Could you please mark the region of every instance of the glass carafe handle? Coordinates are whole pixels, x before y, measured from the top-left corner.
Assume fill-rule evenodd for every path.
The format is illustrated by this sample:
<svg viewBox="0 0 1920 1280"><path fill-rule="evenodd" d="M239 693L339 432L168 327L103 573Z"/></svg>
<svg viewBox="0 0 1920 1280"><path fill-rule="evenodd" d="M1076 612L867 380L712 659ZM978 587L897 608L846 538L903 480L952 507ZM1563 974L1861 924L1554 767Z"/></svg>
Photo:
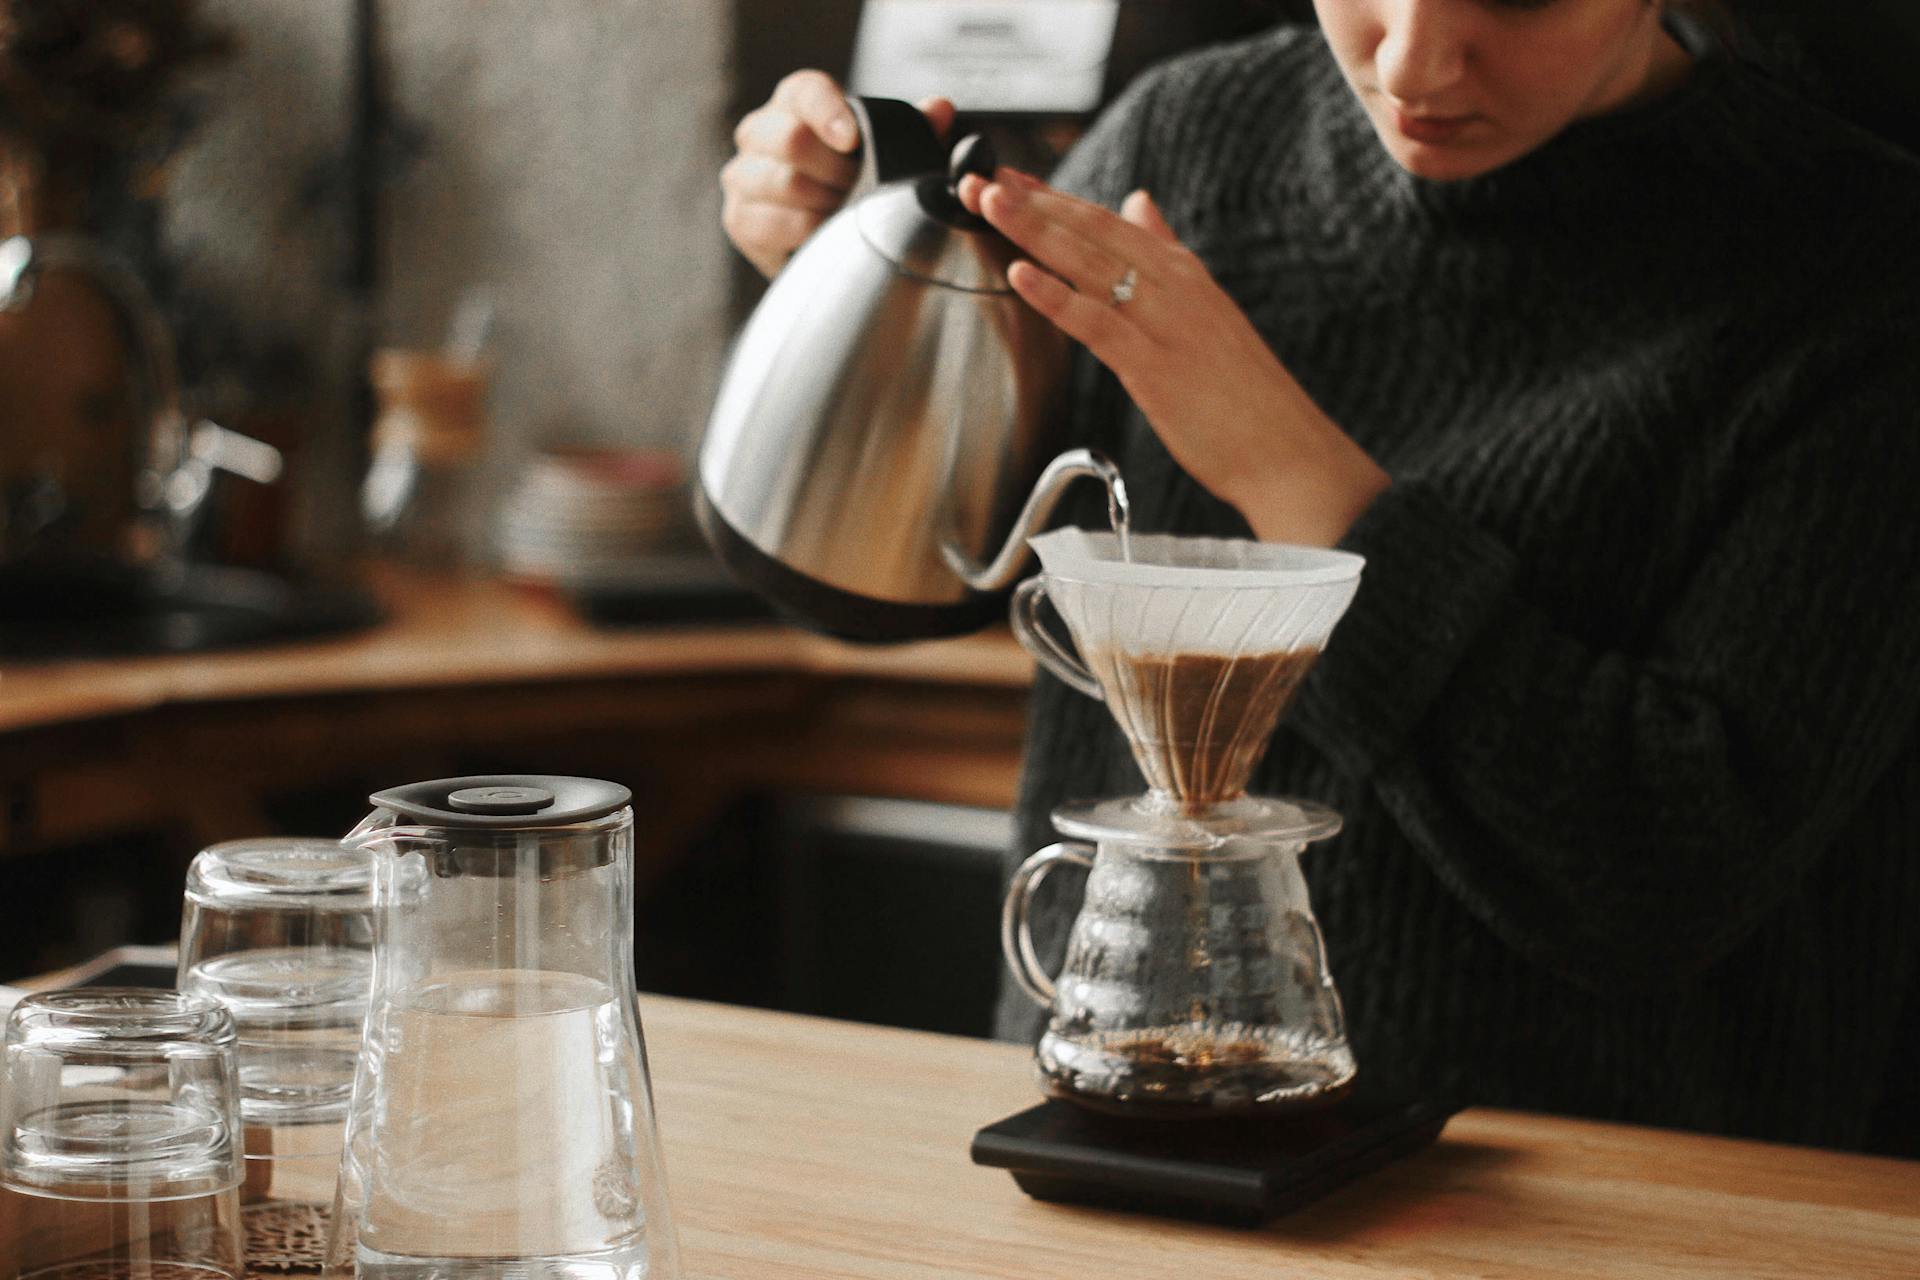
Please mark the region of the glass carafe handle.
<svg viewBox="0 0 1920 1280"><path fill-rule="evenodd" d="M1037 611L1046 591L1046 579L1042 574L1022 582L1013 594L1010 605L1010 622L1016 638L1041 665L1072 688L1098 701L1105 697L1099 684L1085 666L1058 641L1040 622Z"/></svg>
<svg viewBox="0 0 1920 1280"><path fill-rule="evenodd" d="M1038 851L1022 863L1013 876L1003 908L1001 938L1004 955L1017 982L1030 998L1044 1008L1051 1008L1055 989L1054 982L1044 969L1034 948L1030 927L1031 897L1043 878L1063 861L1091 869L1093 862L1094 846L1076 842L1060 842Z"/></svg>

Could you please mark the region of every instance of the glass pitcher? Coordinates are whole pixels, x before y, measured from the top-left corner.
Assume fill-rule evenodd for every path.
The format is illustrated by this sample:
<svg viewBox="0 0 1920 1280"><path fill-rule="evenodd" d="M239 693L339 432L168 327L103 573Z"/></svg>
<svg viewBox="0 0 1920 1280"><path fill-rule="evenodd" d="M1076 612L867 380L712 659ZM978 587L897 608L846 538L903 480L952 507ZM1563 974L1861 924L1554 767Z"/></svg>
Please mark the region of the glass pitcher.
<svg viewBox="0 0 1920 1280"><path fill-rule="evenodd" d="M1268 800L1259 810L1260 821L1225 836L1127 803L1065 805L1053 815L1061 833L1082 838L1043 848L1016 871L1003 912L1003 947L1017 982L1052 1017L1036 1049L1036 1066L1048 1093L1099 1109L1167 1117L1278 1113L1336 1100L1356 1075L1342 1009L1298 859L1307 842L1337 833L1339 816L1315 804ZM1056 980L1038 962L1028 925L1033 891L1063 862L1088 868L1083 905L1070 931L1064 967Z"/></svg>
<svg viewBox="0 0 1920 1280"><path fill-rule="evenodd" d="M602 781L542 775L451 778L391 789L370 797L376 808L345 841L374 851L375 939L372 994L347 1125L328 1261L329 1274L413 1280L511 1276L576 1280L678 1280L679 1266L660 1156L633 979L632 813L628 788Z"/></svg>

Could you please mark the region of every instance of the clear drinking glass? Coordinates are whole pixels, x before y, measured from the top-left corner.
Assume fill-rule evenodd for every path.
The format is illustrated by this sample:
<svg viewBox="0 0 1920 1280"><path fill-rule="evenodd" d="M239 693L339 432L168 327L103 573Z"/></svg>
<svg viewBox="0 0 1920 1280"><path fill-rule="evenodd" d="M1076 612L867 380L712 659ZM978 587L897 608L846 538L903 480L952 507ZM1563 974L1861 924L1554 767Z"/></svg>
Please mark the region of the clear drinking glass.
<svg viewBox="0 0 1920 1280"><path fill-rule="evenodd" d="M240 1107L245 1126L246 1179L240 1194L250 1257L256 1265L317 1266L323 1261L327 1217L333 1200L346 1115L370 989L373 939L371 855L333 840L313 838L258 838L217 844L197 854L187 876L178 973L179 990L216 999L231 1012L238 1032Z"/></svg>
<svg viewBox="0 0 1920 1280"><path fill-rule="evenodd" d="M201 997L149 989L93 988L38 994L24 999L7 1018L4 1102L0 1104L0 1174L14 1199L18 1277L40 1280L114 1277L129 1280L239 1280L244 1271L237 1196L242 1177L235 1028L226 1008Z"/></svg>

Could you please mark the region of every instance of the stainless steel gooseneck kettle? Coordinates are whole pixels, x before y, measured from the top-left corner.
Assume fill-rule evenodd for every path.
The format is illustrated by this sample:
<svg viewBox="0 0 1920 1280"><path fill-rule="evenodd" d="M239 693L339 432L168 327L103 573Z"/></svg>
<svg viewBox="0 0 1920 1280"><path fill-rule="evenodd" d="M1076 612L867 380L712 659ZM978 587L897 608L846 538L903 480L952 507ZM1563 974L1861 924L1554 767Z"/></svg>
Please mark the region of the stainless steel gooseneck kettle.
<svg viewBox="0 0 1920 1280"><path fill-rule="evenodd" d="M1096 476L1124 511L1124 491L1110 462L1086 449L1058 454L1066 339L1012 291L1005 274L1019 250L960 204L953 188L965 173L991 174L995 162L985 138L967 137L948 154L921 113L902 101L850 98L863 137L862 170L846 206L817 231L779 273L735 344L700 452L697 505L706 537L733 573L796 618L826 632L861 640L896 640L967 632L1005 614L1004 594L1026 562L1025 538L1041 526L1073 478Z"/></svg>

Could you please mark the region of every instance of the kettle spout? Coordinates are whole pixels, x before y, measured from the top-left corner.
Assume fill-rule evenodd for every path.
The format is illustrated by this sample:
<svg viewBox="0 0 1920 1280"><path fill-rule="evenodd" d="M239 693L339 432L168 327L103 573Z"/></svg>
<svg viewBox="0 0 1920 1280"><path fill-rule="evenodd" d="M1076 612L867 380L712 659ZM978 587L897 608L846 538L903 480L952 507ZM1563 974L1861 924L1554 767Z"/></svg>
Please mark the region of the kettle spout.
<svg viewBox="0 0 1920 1280"><path fill-rule="evenodd" d="M1030 552L1027 539L1040 531L1073 481L1085 477L1101 480L1108 493L1109 519L1124 549L1130 525L1130 508L1125 484L1117 467L1106 456L1096 450L1081 448L1059 454L1044 468L1000 550L988 565L980 565L948 537L940 547L947 566L976 592L988 593L1008 589L1020 575Z"/></svg>

